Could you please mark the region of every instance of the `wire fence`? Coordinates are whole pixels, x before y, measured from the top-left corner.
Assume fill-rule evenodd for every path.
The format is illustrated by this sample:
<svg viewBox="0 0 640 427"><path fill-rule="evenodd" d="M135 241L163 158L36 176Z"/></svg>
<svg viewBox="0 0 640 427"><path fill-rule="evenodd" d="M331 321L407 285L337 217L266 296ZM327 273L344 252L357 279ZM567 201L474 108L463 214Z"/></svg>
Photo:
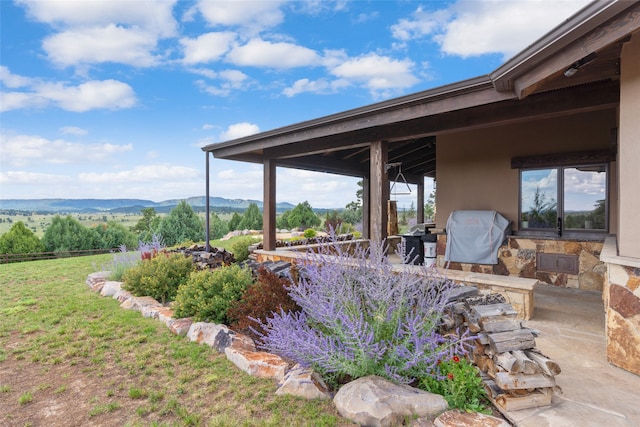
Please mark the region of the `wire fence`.
<svg viewBox="0 0 640 427"><path fill-rule="evenodd" d="M46 259L52 259L76 257L93 255L118 252L120 248L112 248L110 249L73 250L69 251L45 252L34 253L12 254L0 254L0 264L30 261Z"/></svg>

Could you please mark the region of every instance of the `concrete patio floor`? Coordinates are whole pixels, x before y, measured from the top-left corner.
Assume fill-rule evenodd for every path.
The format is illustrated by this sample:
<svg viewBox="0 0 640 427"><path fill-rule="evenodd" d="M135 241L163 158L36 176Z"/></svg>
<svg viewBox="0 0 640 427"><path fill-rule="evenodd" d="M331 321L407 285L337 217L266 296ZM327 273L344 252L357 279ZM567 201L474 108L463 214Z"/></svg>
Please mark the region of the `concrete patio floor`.
<svg viewBox="0 0 640 427"><path fill-rule="evenodd" d="M631 427L640 426L640 377L609 364L606 360L605 317L601 293L576 290L542 285L535 288L535 311L533 319L524 322L525 326L538 330L541 334L536 340L537 347L560 365L562 372L555 379L564 392L560 395L553 395L552 406L509 412L503 414L517 427L568 427L581 426Z"/></svg>

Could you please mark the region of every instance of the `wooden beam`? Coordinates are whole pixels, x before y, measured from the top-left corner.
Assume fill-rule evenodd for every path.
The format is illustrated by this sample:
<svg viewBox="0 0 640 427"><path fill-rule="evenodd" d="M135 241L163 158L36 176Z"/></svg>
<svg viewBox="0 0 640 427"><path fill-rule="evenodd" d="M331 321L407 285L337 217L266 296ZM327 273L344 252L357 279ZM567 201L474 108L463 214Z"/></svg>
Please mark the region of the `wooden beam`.
<svg viewBox="0 0 640 427"><path fill-rule="evenodd" d="M270 251L276 249L276 164L274 160L268 159L264 159L263 188L263 248Z"/></svg>
<svg viewBox="0 0 640 427"><path fill-rule="evenodd" d="M416 219L417 223L424 223L424 211L425 195L424 176L417 185L417 217Z"/></svg>
<svg viewBox="0 0 640 427"><path fill-rule="evenodd" d="M360 177L369 173L367 165L362 165L356 162L349 162L331 157L325 157L317 155L312 156L283 159L277 159L278 166L295 168L300 169L320 172L333 173L347 176Z"/></svg>
<svg viewBox="0 0 640 427"><path fill-rule="evenodd" d="M364 239L369 239L371 236L370 224L371 224L370 218L371 214L370 191L370 179L367 175L362 178L363 183L362 188L363 205L362 210L362 231Z"/></svg>
<svg viewBox="0 0 640 427"><path fill-rule="evenodd" d="M637 4L605 24L601 25L586 35L521 75L514 79L514 87L517 97L522 99L533 93L538 85L547 77L567 69L570 65L593 52L597 52L640 29L640 3Z"/></svg>
<svg viewBox="0 0 640 427"><path fill-rule="evenodd" d="M379 243L386 239L387 235L387 220L388 214L387 202L389 199L389 182L387 174L386 165L388 162L388 147L386 142L382 141L371 142L370 148L371 152L370 171L371 182L370 183L370 222L371 234L370 238L372 242Z"/></svg>

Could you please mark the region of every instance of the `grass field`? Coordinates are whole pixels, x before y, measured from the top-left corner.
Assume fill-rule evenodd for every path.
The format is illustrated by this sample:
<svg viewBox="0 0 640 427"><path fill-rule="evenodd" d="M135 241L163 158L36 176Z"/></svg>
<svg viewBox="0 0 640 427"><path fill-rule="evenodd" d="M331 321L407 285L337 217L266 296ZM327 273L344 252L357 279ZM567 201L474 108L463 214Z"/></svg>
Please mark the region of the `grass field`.
<svg viewBox="0 0 640 427"><path fill-rule="evenodd" d="M86 257L0 265L0 413L0 426L157 426L162 425L225 426L326 426L351 425L338 415L331 402L312 401L275 395L276 385L273 381L254 378L243 373L214 350L174 335L160 322L142 317L140 313L119 308L118 301L94 294L84 283L88 274L98 270L110 260L111 254Z"/></svg>

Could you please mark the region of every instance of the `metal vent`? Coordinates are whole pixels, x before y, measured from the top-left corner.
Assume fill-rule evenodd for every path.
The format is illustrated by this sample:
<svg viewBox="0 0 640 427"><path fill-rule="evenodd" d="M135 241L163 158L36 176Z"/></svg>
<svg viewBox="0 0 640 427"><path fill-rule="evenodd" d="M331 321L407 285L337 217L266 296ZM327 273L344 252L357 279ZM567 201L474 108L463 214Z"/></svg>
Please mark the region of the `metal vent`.
<svg viewBox="0 0 640 427"><path fill-rule="evenodd" d="M537 270L540 271L555 273L578 274L579 270L579 260L578 255L569 255L553 253L545 253L537 252Z"/></svg>

